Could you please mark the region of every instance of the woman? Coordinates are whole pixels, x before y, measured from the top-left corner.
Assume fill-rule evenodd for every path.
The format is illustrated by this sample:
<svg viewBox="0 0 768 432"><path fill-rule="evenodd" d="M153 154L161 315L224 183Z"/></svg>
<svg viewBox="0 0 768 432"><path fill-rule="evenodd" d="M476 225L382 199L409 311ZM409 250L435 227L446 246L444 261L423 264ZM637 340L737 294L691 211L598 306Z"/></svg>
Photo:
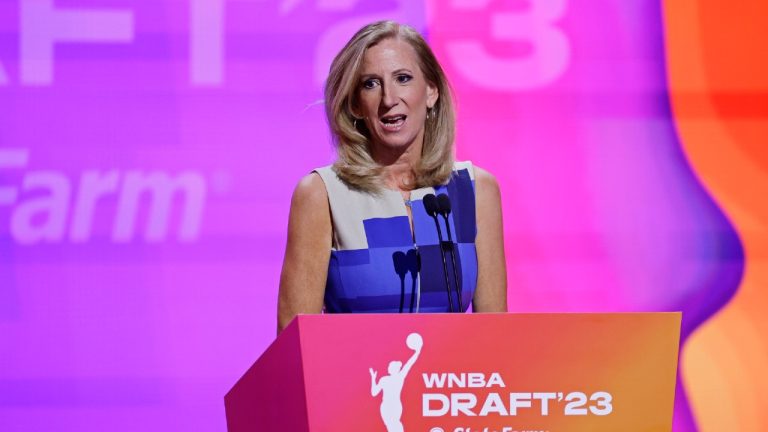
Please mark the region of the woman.
<svg viewBox="0 0 768 432"><path fill-rule="evenodd" d="M414 29L388 20L370 24L358 31L334 59L325 88L326 112L339 157L333 166L317 169L301 180L292 197L286 252L281 277L278 307L278 331L282 330L298 313L343 312L464 312L471 302L475 312L506 312L506 276L499 188L493 176L468 162L453 162L455 116L448 82L432 51ZM441 250L438 237L455 240ZM449 196L435 200L436 193ZM450 220L450 233L444 223Z"/></svg>

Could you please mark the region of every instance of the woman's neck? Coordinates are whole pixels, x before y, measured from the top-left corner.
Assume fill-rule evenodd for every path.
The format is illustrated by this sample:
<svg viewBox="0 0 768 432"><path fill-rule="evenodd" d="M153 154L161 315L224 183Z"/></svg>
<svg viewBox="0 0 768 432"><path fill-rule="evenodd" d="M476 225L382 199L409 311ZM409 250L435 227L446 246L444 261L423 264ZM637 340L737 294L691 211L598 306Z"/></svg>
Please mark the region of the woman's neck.
<svg viewBox="0 0 768 432"><path fill-rule="evenodd" d="M402 150L398 149L394 149L377 146L372 153L373 159L383 167L382 178L386 188L395 190L408 191L413 189L415 183L413 167L418 165L421 157L421 143L415 143Z"/></svg>

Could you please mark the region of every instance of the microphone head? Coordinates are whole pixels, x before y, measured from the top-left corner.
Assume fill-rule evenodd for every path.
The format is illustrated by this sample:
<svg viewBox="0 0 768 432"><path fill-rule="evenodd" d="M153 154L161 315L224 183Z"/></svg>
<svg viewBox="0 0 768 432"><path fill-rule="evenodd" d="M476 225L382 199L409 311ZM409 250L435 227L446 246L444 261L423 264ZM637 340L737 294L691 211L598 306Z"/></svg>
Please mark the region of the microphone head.
<svg viewBox="0 0 768 432"><path fill-rule="evenodd" d="M439 213L448 216L451 212L451 205L450 198L445 194L439 194L437 198L438 209L437 210Z"/></svg>
<svg viewBox="0 0 768 432"><path fill-rule="evenodd" d="M428 194L423 197L423 201L424 207L426 211L429 216L433 217L438 213L439 205L437 201L437 197L433 194Z"/></svg>

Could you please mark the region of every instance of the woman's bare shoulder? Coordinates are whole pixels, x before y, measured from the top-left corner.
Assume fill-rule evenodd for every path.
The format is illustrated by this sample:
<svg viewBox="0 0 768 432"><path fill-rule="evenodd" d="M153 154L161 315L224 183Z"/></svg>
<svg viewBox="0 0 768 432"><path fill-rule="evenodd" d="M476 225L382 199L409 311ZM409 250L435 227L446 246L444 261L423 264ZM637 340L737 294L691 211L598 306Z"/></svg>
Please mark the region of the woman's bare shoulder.
<svg viewBox="0 0 768 432"><path fill-rule="evenodd" d="M309 211L328 207L328 196L324 182L321 177L317 172L312 172L301 178L294 190L292 198L292 207L301 211L305 210Z"/></svg>
<svg viewBox="0 0 768 432"><path fill-rule="evenodd" d="M498 182L495 176L488 171L476 165L473 165L473 169L475 178L476 185L485 192L486 191L490 192L494 195L499 195L499 187Z"/></svg>

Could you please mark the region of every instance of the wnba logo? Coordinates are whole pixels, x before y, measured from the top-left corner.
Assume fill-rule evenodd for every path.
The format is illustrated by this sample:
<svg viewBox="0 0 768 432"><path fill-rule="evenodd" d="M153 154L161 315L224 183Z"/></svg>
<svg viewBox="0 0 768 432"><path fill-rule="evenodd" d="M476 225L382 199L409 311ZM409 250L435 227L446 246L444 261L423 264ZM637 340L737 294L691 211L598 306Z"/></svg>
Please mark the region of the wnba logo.
<svg viewBox="0 0 768 432"><path fill-rule="evenodd" d="M407 347L413 350L414 354L408 359L404 365L399 361L390 361L388 368L388 375L382 377L376 382L377 372L371 368L369 369L371 377L371 393L375 398L379 393L383 393L380 409L380 414L388 432L403 432L404 430L401 420L403 408L401 400L401 395L404 382L410 370L420 354L423 344L423 338L417 333L412 333L407 336L406 341Z"/></svg>

